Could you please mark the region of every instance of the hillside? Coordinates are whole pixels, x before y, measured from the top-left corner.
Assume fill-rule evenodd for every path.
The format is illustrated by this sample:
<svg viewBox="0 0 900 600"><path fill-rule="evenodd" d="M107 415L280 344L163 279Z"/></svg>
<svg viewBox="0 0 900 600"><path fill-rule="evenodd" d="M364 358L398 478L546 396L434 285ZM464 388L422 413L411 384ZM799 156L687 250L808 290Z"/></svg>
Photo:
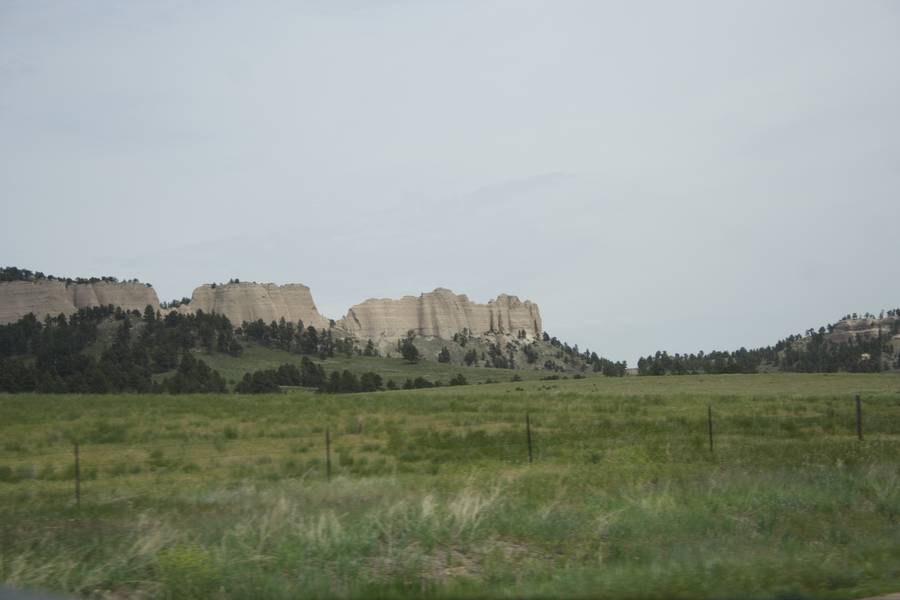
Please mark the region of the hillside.
<svg viewBox="0 0 900 600"><path fill-rule="evenodd" d="M540 340L501 334L474 336L463 334L447 340L409 335L383 354L370 340L364 344L336 328L318 329L281 321L267 325L260 321L234 328L226 317L215 313L182 314L173 310L164 317L147 305L143 313L107 306L81 309L69 317L63 315L40 322L31 314L12 324L0 326L0 392L135 392L208 393L229 391L254 392L275 391L281 386L301 386L332 393L547 378L554 379L596 373L624 375L625 363L613 363L544 335Z"/></svg>
<svg viewBox="0 0 900 600"><path fill-rule="evenodd" d="M662 351L639 359L637 372L641 375L691 374L706 373L752 373L770 371L815 372L876 372L900 370L900 308L883 311L877 316L867 313L861 316L856 314L846 315L835 323L815 329L809 329L803 334L791 335L770 346L752 349L741 348L735 351L717 351L686 354L672 354Z"/></svg>
<svg viewBox="0 0 900 600"><path fill-rule="evenodd" d="M525 380L533 380L549 376L549 372L534 370L514 370L485 367L468 367L464 365L439 363L435 360L422 360L416 363L410 363L399 357L370 357L359 355L338 355L322 360L317 358L312 361L322 366L326 372L347 370L358 376L371 372L379 374L386 383L390 379L401 385L406 379L424 378L428 381L446 383L456 375L463 374L468 383L508 382L515 377ZM222 375L231 387L240 381L245 374L267 369L274 369L283 364L300 365L303 356L281 350L263 347L251 342L246 344L240 357L233 357L226 354L206 354L200 350L195 351L197 356ZM164 377L172 373L168 372L159 376Z"/></svg>
<svg viewBox="0 0 900 600"><path fill-rule="evenodd" d="M555 378L592 373L622 376L627 366L565 344L545 333L537 304L504 293L482 305L444 288L399 299L369 299L350 308L346 316L336 321L319 313L309 288L302 284L279 285L236 281L200 285L189 298L161 303L151 285L132 280L123 283L114 277L62 278L16 267L0 268L0 391L97 392L219 392L228 389L257 392L298 385L334 392L520 379Z"/></svg>

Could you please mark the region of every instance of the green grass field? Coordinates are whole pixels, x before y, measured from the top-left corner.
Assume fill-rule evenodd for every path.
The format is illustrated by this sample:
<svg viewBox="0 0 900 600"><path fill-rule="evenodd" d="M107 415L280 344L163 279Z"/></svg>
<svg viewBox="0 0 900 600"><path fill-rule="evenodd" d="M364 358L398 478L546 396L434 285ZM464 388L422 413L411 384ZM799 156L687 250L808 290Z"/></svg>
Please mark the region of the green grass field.
<svg viewBox="0 0 900 600"><path fill-rule="evenodd" d="M0 396L0 579L10 586L41 588L93 597L238 598L360 597L851 598L900 591L900 375L774 374L753 376L635 377L505 383L425 390L330 396L298 391L268 396ZM81 504L74 503L72 440L80 442ZM863 397L865 440L856 440L853 393ZM711 454L707 436L707 406L714 414L715 448ZM528 462L525 413L533 426L533 464ZM325 430L331 437L331 481L326 478Z"/></svg>

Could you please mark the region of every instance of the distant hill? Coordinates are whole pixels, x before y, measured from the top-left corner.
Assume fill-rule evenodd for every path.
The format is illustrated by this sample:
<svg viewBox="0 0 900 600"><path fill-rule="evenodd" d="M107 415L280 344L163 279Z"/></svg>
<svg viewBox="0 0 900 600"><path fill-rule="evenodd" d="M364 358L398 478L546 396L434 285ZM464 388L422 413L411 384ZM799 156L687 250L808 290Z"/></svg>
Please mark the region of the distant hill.
<svg viewBox="0 0 900 600"><path fill-rule="evenodd" d="M669 354L663 350L638 360L637 373L641 375L716 373L754 373L764 371L819 372L876 372L900 370L900 308L880 312L878 316L869 313L847 315L835 323L784 338L773 345L749 350L745 348L732 351L699 352L695 354Z"/></svg>

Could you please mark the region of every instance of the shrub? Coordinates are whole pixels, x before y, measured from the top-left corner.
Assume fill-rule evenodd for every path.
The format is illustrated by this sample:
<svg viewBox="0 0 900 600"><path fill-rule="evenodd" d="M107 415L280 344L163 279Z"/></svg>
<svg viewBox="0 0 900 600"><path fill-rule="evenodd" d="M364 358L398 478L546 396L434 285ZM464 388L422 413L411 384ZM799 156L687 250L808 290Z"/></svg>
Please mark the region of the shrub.
<svg viewBox="0 0 900 600"><path fill-rule="evenodd" d="M458 374L449 380L449 385L452 386L467 385L468 382L463 374Z"/></svg>

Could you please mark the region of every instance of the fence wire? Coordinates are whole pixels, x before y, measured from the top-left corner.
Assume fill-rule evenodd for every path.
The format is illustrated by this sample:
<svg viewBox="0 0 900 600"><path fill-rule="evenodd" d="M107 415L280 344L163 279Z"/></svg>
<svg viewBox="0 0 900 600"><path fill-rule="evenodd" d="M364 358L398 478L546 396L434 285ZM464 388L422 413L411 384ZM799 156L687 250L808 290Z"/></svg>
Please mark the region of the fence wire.
<svg viewBox="0 0 900 600"><path fill-rule="evenodd" d="M481 421L481 427L452 425L445 429L418 426L402 430L390 423L379 423L371 434L358 416L359 430L344 426L341 435L329 428L313 428L309 433L249 438L225 428L222 437L124 445L116 441L87 443L39 451L32 452L25 448L0 454L0 491L62 491L67 486L80 489L78 501L87 501L98 480L111 483L117 489L152 489L186 482L192 486L223 485L220 469L238 469L237 479L228 479L227 486L243 480L265 480L274 476L304 479L375 475L375 469L396 468L403 463L428 462L444 464L490 460L511 463L527 463L554 458L566 451L592 454L591 462L602 462L598 453L610 452L627 443L628 436L638 436L649 430L665 435L667 460L672 463L672 443L681 444L673 451L693 460L706 451L711 458L734 442L731 432L716 421L728 423L729 419L748 420L752 426L740 432L742 442L746 447L762 441L806 439L791 430L814 418L803 414L783 415L732 415L721 420L711 408L708 414L651 419L637 416L631 421L617 422L618 431L611 431L612 423L607 418L571 423L565 413L534 412L514 422L506 412L499 421ZM846 442L865 441L863 448L873 456L900 452L900 438L896 437L900 416L867 423L864 412L854 412L851 404L840 419ZM809 458L828 459L811 446ZM281 475L263 472L267 466L281 469ZM871 434L865 435L866 425L873 425ZM128 497L137 498L148 494L136 493Z"/></svg>

